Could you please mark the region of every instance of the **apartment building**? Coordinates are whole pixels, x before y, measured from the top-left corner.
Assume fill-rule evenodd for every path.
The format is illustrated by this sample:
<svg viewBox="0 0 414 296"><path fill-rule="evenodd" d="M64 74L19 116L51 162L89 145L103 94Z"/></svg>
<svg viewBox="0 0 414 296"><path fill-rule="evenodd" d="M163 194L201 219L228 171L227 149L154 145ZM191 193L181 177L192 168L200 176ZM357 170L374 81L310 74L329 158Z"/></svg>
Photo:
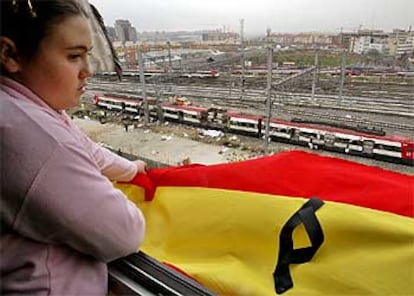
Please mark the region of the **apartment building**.
<svg viewBox="0 0 414 296"><path fill-rule="evenodd" d="M128 20L116 20L115 24L116 40L119 41L124 42L128 41L137 42L137 32L136 30L131 24Z"/></svg>
<svg viewBox="0 0 414 296"><path fill-rule="evenodd" d="M386 33L382 31L374 30L360 30L350 38L349 48L352 53L365 54L371 50L375 50L382 54L393 56L412 55L414 51L414 32L410 30L407 31L398 29L394 29L392 32Z"/></svg>

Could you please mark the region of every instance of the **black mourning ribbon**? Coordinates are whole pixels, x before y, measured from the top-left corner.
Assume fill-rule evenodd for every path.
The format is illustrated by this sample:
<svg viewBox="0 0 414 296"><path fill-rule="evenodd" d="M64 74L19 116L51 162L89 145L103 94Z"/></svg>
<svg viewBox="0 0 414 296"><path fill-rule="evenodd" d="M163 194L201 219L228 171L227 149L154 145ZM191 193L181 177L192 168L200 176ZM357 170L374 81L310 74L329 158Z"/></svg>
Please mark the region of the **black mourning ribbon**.
<svg viewBox="0 0 414 296"><path fill-rule="evenodd" d="M320 224L316 217L315 212L325 203L317 198L311 198L288 220L281 230L279 244L279 252L277 265L273 275L276 292L277 294L281 294L293 287L293 283L289 268L289 264L299 264L307 262L311 260L324 240L323 232ZM293 231L300 223L303 223L310 240L311 246L298 249L293 249L293 241L292 237Z"/></svg>

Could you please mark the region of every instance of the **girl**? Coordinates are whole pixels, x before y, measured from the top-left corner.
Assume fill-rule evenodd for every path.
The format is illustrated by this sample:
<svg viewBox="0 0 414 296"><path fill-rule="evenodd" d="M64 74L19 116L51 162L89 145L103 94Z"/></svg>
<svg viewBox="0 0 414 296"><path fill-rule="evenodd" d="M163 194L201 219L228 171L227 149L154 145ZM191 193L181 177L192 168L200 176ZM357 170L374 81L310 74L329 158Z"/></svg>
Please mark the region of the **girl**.
<svg viewBox="0 0 414 296"><path fill-rule="evenodd" d="M71 122L64 110L76 106L85 90L87 80L92 74L89 64L89 54L93 45L87 13L75 0L1 0L0 69L0 113L1 189L0 294L77 295L103 295L107 293L107 262L134 252L138 249L143 240L145 229L145 222L141 211L120 192L113 187L111 181L128 181L138 173L145 173L145 163L141 161L131 162L116 155L94 143Z"/></svg>

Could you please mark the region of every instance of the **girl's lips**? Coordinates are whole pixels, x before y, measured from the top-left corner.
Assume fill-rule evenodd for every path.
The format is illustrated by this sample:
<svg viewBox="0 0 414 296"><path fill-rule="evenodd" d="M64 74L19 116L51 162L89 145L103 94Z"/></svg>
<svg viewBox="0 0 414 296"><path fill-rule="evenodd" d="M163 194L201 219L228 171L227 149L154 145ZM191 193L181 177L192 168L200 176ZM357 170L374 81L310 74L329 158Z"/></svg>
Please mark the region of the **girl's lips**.
<svg viewBox="0 0 414 296"><path fill-rule="evenodd" d="M82 87L81 86L78 90L78 94L83 95L86 91L86 86Z"/></svg>

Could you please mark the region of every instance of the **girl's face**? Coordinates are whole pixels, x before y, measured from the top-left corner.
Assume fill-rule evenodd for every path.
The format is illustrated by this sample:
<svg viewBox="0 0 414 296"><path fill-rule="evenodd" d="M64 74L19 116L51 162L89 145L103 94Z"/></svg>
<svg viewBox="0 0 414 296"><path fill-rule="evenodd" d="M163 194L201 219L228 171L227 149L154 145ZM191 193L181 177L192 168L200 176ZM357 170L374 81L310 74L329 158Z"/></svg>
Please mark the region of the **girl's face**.
<svg viewBox="0 0 414 296"><path fill-rule="evenodd" d="M86 18L82 16L73 16L66 18L59 22L51 28L49 34L41 41L37 54L29 61L20 63L20 69L16 74L19 81L29 88L51 107L55 110L63 110L79 105L81 95L85 92L86 84L86 79L92 75L89 63L89 53L92 47L91 34L88 22Z"/></svg>

